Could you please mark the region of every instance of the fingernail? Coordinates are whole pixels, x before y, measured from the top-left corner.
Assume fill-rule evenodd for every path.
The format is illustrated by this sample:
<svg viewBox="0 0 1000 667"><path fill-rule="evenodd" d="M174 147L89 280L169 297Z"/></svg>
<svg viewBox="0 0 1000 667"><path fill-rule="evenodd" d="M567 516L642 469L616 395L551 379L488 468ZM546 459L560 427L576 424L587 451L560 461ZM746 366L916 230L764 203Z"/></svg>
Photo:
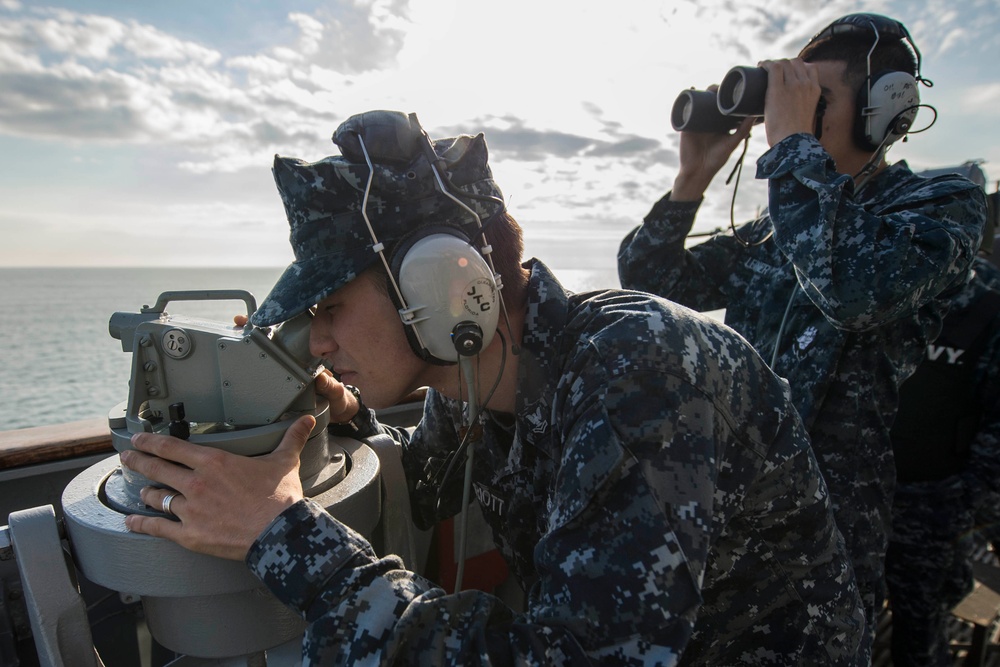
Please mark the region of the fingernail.
<svg viewBox="0 0 1000 667"><path fill-rule="evenodd" d="M132 455L131 450L127 450L120 453L119 457L122 465L126 467L129 467L128 463Z"/></svg>

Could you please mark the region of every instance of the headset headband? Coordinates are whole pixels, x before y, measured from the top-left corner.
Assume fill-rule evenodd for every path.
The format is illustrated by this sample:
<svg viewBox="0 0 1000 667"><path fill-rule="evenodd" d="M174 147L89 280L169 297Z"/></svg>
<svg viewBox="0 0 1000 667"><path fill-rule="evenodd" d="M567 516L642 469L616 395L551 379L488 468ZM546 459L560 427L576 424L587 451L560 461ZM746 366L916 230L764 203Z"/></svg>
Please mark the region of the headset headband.
<svg viewBox="0 0 1000 667"><path fill-rule="evenodd" d="M921 54L905 26L901 22L882 15L870 13L856 13L844 16L834 21L811 38L807 44L806 48L819 40L844 36L870 36L873 32L876 44L882 36L905 41L912 50L916 58L916 81L926 81L920 75L922 59Z"/></svg>
<svg viewBox="0 0 1000 667"><path fill-rule="evenodd" d="M818 33L811 39L809 43L828 37L854 33L865 33L874 26L881 34L902 39L910 39L909 33L903 24L898 21L881 15L868 13L855 13L839 18Z"/></svg>

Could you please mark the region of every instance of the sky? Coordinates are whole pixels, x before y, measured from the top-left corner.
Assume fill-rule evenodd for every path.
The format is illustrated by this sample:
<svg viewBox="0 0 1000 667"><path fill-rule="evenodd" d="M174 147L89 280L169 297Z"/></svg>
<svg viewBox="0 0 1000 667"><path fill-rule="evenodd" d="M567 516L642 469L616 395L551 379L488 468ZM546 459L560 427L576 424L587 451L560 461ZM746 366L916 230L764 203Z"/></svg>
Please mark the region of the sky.
<svg viewBox="0 0 1000 667"><path fill-rule="evenodd" d="M550 0L181 0L154 3L97 0L0 0L0 266L282 266L291 261L287 224L270 171L275 153L311 161L338 153L329 136L350 115L376 108L415 112L432 138L485 132L493 171L512 212L525 229L527 252L558 268L613 269L618 242L669 188L678 165L678 135L670 128L669 111L680 90L716 83L733 66L795 55L814 33L839 16L860 10L881 13L903 21L923 56L923 74L936 85L921 89L922 101L938 111L932 127L891 148L889 160L906 159L916 171L980 160L989 179L1000 179L1000 76L1000 0L821 0L621 0L615 3ZM754 179L754 162L767 148L762 127L755 130L733 207L739 222L766 204L766 185ZM734 187L723 183L728 166L709 190L693 231L708 231L728 224ZM923 108L915 126L924 128L935 115Z"/></svg>

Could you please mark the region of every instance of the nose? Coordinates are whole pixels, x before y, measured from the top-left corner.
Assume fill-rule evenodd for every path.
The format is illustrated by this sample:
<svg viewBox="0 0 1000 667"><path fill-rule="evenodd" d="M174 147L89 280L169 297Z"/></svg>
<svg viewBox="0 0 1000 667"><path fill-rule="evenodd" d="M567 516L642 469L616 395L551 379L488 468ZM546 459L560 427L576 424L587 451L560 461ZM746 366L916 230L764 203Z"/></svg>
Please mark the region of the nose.
<svg viewBox="0 0 1000 667"><path fill-rule="evenodd" d="M329 330L327 319L323 314L318 314L312 320L310 326L309 347L311 356L327 358L334 353L338 347L332 334Z"/></svg>

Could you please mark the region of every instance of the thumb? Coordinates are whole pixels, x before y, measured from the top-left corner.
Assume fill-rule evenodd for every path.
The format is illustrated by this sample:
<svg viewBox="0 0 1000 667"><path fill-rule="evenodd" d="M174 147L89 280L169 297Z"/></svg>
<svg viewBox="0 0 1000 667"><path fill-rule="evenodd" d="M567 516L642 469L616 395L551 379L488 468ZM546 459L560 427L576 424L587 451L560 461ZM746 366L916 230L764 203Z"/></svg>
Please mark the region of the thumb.
<svg viewBox="0 0 1000 667"><path fill-rule="evenodd" d="M310 415L304 415L296 420L287 430L279 444L271 454L280 456L288 455L298 459L312 431L316 424L315 418Z"/></svg>
<svg viewBox="0 0 1000 667"><path fill-rule="evenodd" d="M332 374L329 370L324 368L315 378L316 392L326 397L339 384L334 378Z"/></svg>

